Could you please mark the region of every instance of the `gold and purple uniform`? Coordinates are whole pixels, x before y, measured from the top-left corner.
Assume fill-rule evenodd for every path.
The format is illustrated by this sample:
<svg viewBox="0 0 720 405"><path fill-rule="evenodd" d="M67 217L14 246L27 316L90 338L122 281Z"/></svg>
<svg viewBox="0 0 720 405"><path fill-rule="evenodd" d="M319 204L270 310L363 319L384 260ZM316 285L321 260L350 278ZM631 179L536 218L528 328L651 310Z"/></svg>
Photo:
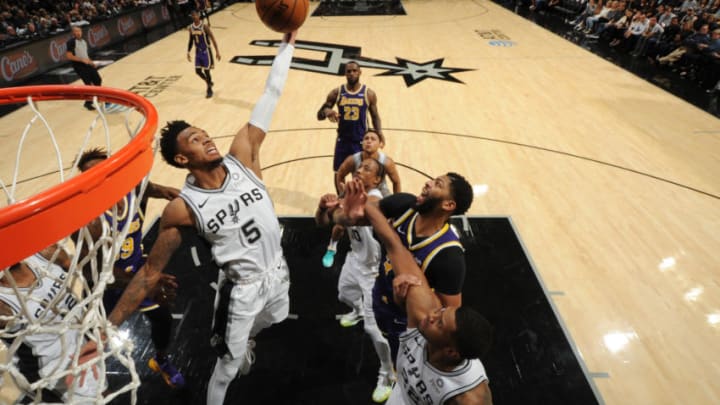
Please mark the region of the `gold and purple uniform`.
<svg viewBox="0 0 720 405"><path fill-rule="evenodd" d="M427 237L417 237L415 230L415 224L419 214L413 209L415 197L406 193L397 193L380 201L380 209L390 218L394 218L392 225L406 248L410 251L418 265L426 275L429 285L437 293L452 295L461 293L465 275L464 251L457 235L449 223L445 223L439 230ZM397 356L400 335L407 330L407 315L404 309L398 306L393 299L393 284L394 274L392 264L383 249L378 275L373 288L373 309L378 326L388 340L394 360ZM412 206L396 216L387 213L408 204ZM390 205L396 206L390 210L386 207Z"/></svg>
<svg viewBox="0 0 720 405"><path fill-rule="evenodd" d="M195 68L210 69L214 67L214 61L210 45L209 38L207 34L203 23L201 21L199 25L191 24L189 29L190 31L190 44L195 46Z"/></svg>
<svg viewBox="0 0 720 405"><path fill-rule="evenodd" d="M336 171L347 157L362 150L362 141L368 128L368 118L367 111L369 103L367 97L367 89L366 85L362 85L357 91L353 92L349 91L344 85L341 85L338 92L338 96L336 102L339 112L338 133L335 150L333 168Z"/></svg>

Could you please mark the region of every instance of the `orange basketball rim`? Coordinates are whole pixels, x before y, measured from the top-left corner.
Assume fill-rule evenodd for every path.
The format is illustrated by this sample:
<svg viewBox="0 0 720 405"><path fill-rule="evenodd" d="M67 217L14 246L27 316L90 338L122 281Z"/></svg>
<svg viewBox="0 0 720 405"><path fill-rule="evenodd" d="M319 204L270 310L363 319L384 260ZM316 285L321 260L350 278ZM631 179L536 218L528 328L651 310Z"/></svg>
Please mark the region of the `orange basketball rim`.
<svg viewBox="0 0 720 405"><path fill-rule="evenodd" d="M142 181L152 167L154 137L158 121L157 110L148 100L136 94L124 90L94 86L44 85L0 89L0 105L25 103L30 96L33 101L87 100L97 96L98 102L107 102L132 107L145 116L144 125L127 145L93 168L37 194L0 209L0 245L2 249L0 256L0 270L10 266L60 240L85 225L114 204Z"/></svg>

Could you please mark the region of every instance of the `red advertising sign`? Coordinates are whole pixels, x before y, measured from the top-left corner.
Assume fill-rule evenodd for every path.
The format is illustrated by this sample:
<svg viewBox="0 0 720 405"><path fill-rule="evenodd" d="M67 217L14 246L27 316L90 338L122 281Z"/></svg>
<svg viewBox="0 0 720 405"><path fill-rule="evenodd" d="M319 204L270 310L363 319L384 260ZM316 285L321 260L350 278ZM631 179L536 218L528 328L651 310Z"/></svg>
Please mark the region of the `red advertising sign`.
<svg viewBox="0 0 720 405"><path fill-rule="evenodd" d="M0 60L0 68L3 78L8 82L14 81L28 76L34 73L38 68L38 61L31 53L26 50L21 50L12 54L4 55Z"/></svg>

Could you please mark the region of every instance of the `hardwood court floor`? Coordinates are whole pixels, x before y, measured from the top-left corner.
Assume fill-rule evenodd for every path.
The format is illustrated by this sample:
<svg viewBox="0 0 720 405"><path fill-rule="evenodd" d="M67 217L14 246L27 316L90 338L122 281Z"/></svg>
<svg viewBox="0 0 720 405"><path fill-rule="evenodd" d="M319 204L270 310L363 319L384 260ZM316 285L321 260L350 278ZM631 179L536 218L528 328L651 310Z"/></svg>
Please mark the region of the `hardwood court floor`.
<svg viewBox="0 0 720 405"><path fill-rule="evenodd" d="M408 16L338 17L309 18L301 32L296 55L299 69L292 70L261 154L265 178L279 215L311 215L320 195L333 189L330 172L335 130L329 122L316 122L314 114L330 89L342 83L344 77L309 71L310 67L332 73L336 58L360 59L364 67L362 80L377 92L388 145L384 150L400 164L404 190L418 193L427 177L453 170L463 174L479 187L470 215L511 217L553 302L605 402L614 404L677 403L719 403L720 351L716 350L720 329L720 288L717 279L720 220L720 122L710 115L486 0L403 1ZM253 5L240 3L212 16L223 59L214 71L216 97L204 99L204 87L185 58L186 33L176 33L101 70L106 85L128 89L150 77L181 76L149 99L158 107L161 121L182 118L206 129L226 151L233 133L246 122L263 85L268 67L227 62L235 56L272 56L275 50L250 41L280 39L258 22ZM46 111L69 131L84 131L92 115L75 104ZM180 187L185 175L157 158L151 180ZM2 146L23 124L16 114L2 118ZM156 204L150 216L160 211Z"/></svg>

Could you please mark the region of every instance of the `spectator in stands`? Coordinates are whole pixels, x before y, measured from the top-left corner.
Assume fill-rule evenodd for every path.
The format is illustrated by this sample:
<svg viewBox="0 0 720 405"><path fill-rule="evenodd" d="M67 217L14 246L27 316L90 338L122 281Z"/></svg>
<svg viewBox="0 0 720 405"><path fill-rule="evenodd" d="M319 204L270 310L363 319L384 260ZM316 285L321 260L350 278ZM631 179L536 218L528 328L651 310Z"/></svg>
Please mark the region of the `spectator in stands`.
<svg viewBox="0 0 720 405"><path fill-rule="evenodd" d="M593 0L588 0L585 7L584 11L572 21L568 22L574 26L574 31L581 31L584 29L584 25L585 19L594 15L596 9L599 11L602 5L602 0L597 1Z"/></svg>
<svg viewBox="0 0 720 405"><path fill-rule="evenodd" d="M665 55L677 47L682 44L680 33L681 33L681 29L678 17L673 17L668 25L664 29L662 35L658 38L651 38L648 42L646 50L646 55L651 63L655 63L655 58L659 55Z"/></svg>
<svg viewBox="0 0 720 405"><path fill-rule="evenodd" d="M679 11L682 13L686 13L690 10L697 11L699 7L699 5L696 0L684 0L681 6Z"/></svg>
<svg viewBox="0 0 720 405"><path fill-rule="evenodd" d="M695 10L694 9L690 9L684 13L680 21L680 26L685 26L688 22L693 23L694 23L697 18L695 14Z"/></svg>
<svg viewBox="0 0 720 405"><path fill-rule="evenodd" d="M668 27L670 25L672 18L676 17L671 8L669 7L664 7L663 11L662 12L658 14L658 23L664 28Z"/></svg>
<svg viewBox="0 0 720 405"><path fill-rule="evenodd" d="M699 46L702 44L708 44L710 40L708 33L709 28L707 25L703 25L700 30L684 39L682 45L675 49L665 56L661 57L657 59L660 64L672 64L678 62L687 52L699 52L700 50Z"/></svg>
<svg viewBox="0 0 720 405"><path fill-rule="evenodd" d="M717 81L720 85L720 27L712 31L709 43L702 51L702 55L698 62L698 80L707 88L712 89L713 86Z"/></svg>
<svg viewBox="0 0 720 405"><path fill-rule="evenodd" d="M594 30L594 26L598 23L603 23L609 21L610 18L608 17L610 13L617 9L618 5L618 1L610 1L597 13L592 16L586 18L584 27L585 27L584 34L591 34Z"/></svg>
<svg viewBox="0 0 720 405"><path fill-rule="evenodd" d="M644 32L649 24L647 17L643 11L637 11L633 17L633 19L628 28L624 33L622 38L617 42L615 44L611 43L610 46L620 46L624 50L632 49L636 45L637 41Z"/></svg>
<svg viewBox="0 0 720 405"><path fill-rule="evenodd" d="M615 46L619 44L624 33L629 27L632 21L634 13L631 9L626 9L623 16L619 17L617 20L606 23L602 29L598 33L598 35L610 41L610 46Z"/></svg>
<svg viewBox="0 0 720 405"><path fill-rule="evenodd" d="M637 57L643 56L645 52L648 42L653 39L656 40L661 36L664 30L662 26L658 23L657 18L653 16L648 19L648 24L645 30L638 39L633 52L632 51L632 56Z"/></svg>

